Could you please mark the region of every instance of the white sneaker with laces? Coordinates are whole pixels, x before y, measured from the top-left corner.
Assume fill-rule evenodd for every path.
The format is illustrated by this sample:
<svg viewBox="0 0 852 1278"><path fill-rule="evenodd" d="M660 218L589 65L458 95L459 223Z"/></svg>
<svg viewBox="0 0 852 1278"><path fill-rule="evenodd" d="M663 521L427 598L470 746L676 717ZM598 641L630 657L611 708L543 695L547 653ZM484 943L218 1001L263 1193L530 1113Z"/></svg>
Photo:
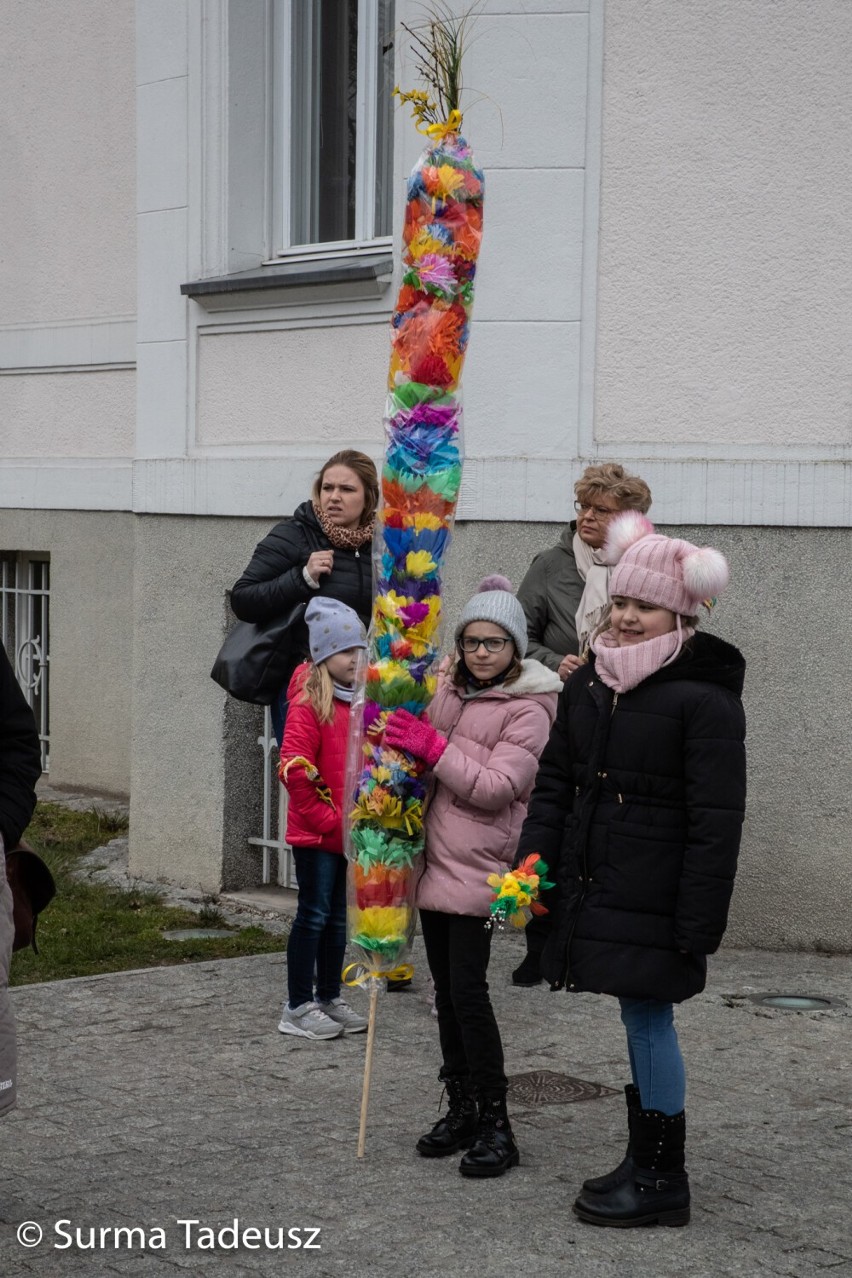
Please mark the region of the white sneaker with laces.
<svg viewBox="0 0 852 1278"><path fill-rule="evenodd" d="M342 997L338 997L328 1002L318 1004L319 1008L325 1015L340 1026L345 1033L354 1033L366 1031L368 1024L368 1019L357 1012L348 1005Z"/></svg>
<svg viewBox="0 0 852 1278"><path fill-rule="evenodd" d="M325 1013L316 1002L306 1002L293 1010L285 1002L278 1028L280 1032L316 1040L334 1039L343 1033L343 1025Z"/></svg>

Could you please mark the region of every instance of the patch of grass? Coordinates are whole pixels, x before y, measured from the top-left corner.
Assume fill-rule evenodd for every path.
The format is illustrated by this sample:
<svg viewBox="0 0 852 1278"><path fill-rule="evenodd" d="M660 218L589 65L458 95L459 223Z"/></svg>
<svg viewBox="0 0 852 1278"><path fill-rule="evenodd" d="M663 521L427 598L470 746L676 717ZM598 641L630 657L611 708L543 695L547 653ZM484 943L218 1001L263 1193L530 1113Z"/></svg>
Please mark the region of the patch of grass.
<svg viewBox="0 0 852 1278"><path fill-rule="evenodd" d="M203 928L216 928L228 926L224 917L220 911L211 902L206 901L199 912L195 917L195 926Z"/></svg>
<svg viewBox="0 0 852 1278"><path fill-rule="evenodd" d="M23 949L13 956L10 982L12 986L72 977L279 951L286 945L286 937L272 935L257 926L234 930L232 937L168 941L161 937L162 930L192 927L222 927L222 915L208 902L200 913L167 906L158 894L133 892L75 880L71 874L81 856L116 836L117 828L105 829L97 811L75 812L53 803L40 803L25 837L49 865L57 884L57 895L39 919L37 934L39 953Z"/></svg>
<svg viewBox="0 0 852 1278"><path fill-rule="evenodd" d="M110 813L93 804L91 812L97 820L99 828L104 835L108 834L113 838L128 831L129 824L128 817L123 813Z"/></svg>

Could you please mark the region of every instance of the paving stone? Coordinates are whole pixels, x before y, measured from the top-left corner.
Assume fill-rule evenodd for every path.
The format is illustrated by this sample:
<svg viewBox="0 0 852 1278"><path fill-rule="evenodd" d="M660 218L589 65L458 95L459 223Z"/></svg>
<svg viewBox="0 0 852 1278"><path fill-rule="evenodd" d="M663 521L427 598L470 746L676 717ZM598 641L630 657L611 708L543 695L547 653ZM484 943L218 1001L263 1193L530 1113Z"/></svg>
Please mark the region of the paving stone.
<svg viewBox="0 0 852 1278"><path fill-rule="evenodd" d="M380 998L366 1159L355 1158L365 1034L317 1044L284 1038L276 1028L286 969L278 954L17 988L13 993L20 1040L20 1104L0 1129L8 1151L0 1178L0 1274L46 1278L274 1274L285 1264L309 1266L312 1278L371 1275L500 1278L518 1268L539 1278L717 1278L721 1275L798 1278L852 1271L849 1206L852 1201L852 1010L763 1013L745 994L783 990L850 999L852 958L726 950L712 960L708 991L678 1009L677 1019L687 1063L689 1158L695 1210L686 1230L600 1230L575 1220L569 1208L584 1176L607 1170L624 1152L625 1045L614 999L513 988L508 977L519 958L521 937L496 937L490 978L511 1076L546 1071L597 1084L618 1094L569 1103L519 1103L513 1112L522 1165L497 1181L469 1182L458 1176L457 1160L421 1160L412 1149L417 1136L435 1120L439 1097L437 1028L423 997L423 949L415 943L415 988ZM244 1228L320 1229L321 1250L187 1250L178 1217L218 1230L236 1217ZM163 1227L168 1250L54 1250L50 1232L59 1217L81 1226ZM40 1247L26 1250L14 1238L23 1220L37 1220L49 1234Z"/></svg>

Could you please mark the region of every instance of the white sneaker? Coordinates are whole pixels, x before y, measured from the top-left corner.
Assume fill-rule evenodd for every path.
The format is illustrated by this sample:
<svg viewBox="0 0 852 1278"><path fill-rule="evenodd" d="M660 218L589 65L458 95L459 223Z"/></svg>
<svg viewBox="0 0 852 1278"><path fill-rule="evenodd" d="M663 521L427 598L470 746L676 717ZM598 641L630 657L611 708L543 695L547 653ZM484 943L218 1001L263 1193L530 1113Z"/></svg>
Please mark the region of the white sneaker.
<svg viewBox="0 0 852 1278"><path fill-rule="evenodd" d="M278 1028L280 1032L317 1040L332 1039L343 1033L343 1025L325 1013L316 1002L307 1002L292 1010L285 1002Z"/></svg>
<svg viewBox="0 0 852 1278"><path fill-rule="evenodd" d="M335 999L318 1005L322 1013L338 1025L346 1033L353 1033L362 1032L367 1029L368 1019L357 1012L348 1005L341 996Z"/></svg>

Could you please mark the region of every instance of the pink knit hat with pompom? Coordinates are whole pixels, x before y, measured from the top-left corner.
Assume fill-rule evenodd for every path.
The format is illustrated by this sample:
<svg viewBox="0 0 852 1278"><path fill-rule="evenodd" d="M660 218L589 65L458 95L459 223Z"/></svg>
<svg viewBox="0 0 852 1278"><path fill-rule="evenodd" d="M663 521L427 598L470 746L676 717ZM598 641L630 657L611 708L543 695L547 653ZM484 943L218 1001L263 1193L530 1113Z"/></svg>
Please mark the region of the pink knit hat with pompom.
<svg viewBox="0 0 852 1278"><path fill-rule="evenodd" d="M729 566L722 553L711 547L698 547L686 541L657 534L651 521L637 511L627 511L610 521L604 549L605 562L615 565L609 583L610 598L619 596L641 600L667 609L681 616L694 616L701 603L719 594L729 582Z"/></svg>

